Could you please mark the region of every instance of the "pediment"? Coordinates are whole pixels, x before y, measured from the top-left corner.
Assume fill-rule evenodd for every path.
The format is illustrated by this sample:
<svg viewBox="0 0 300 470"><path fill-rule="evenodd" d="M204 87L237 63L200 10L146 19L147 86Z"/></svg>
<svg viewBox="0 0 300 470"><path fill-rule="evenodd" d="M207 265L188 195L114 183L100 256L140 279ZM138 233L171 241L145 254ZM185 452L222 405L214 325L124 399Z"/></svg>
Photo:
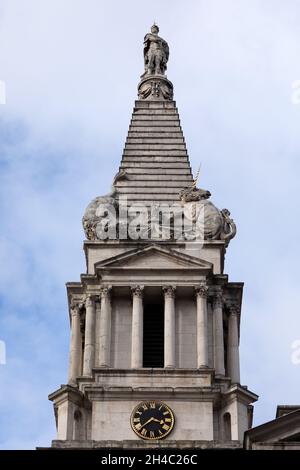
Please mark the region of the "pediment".
<svg viewBox="0 0 300 470"><path fill-rule="evenodd" d="M253 428L247 431L245 435L246 441L253 443L257 442L262 443L276 443L291 442L300 442L300 409L296 410L296 411L288 413L280 417L256 427Z"/></svg>
<svg viewBox="0 0 300 470"><path fill-rule="evenodd" d="M148 246L140 249L131 250L100 262L95 265L96 270L103 268L107 268L116 269L120 268L127 269L142 269L175 270L185 269L188 270L213 270L213 264L172 249L159 247L160 246Z"/></svg>

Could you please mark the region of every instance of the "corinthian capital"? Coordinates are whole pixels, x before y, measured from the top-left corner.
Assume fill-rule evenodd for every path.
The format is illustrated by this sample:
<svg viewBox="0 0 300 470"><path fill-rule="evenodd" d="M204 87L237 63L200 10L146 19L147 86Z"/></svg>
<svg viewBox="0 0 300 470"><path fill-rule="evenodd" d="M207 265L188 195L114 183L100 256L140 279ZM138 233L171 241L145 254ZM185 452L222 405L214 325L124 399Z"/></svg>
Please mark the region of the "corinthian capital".
<svg viewBox="0 0 300 470"><path fill-rule="evenodd" d="M136 286L132 286L131 289L132 295L140 298L144 295L143 294L144 286L138 285L134 285Z"/></svg>
<svg viewBox="0 0 300 470"><path fill-rule="evenodd" d="M208 288L205 282L201 282L198 286L195 286L195 289L196 295L202 298L207 298L208 294Z"/></svg>
<svg viewBox="0 0 300 470"><path fill-rule="evenodd" d="M86 297L85 302L85 306L88 307L92 307L94 304L95 298L96 297L90 294L89 293Z"/></svg>
<svg viewBox="0 0 300 470"><path fill-rule="evenodd" d="M222 307L223 305L223 297L222 290L223 289L219 288L214 292L213 297L213 305L216 307Z"/></svg>
<svg viewBox="0 0 300 470"><path fill-rule="evenodd" d="M72 317L73 315L75 316L80 314L80 308L81 306L79 301L77 300L72 299L70 305L70 310Z"/></svg>
<svg viewBox="0 0 300 470"><path fill-rule="evenodd" d="M108 297L110 296L111 288L111 286L105 286L100 288L100 296L101 298Z"/></svg>
<svg viewBox="0 0 300 470"><path fill-rule="evenodd" d="M163 286L162 290L163 290L165 297L167 297L174 298L175 296L176 286L172 286L168 285L170 286Z"/></svg>
<svg viewBox="0 0 300 470"><path fill-rule="evenodd" d="M233 305L229 305L229 311L230 315L234 316L232 315L238 316L240 313L240 307L238 305L232 304Z"/></svg>

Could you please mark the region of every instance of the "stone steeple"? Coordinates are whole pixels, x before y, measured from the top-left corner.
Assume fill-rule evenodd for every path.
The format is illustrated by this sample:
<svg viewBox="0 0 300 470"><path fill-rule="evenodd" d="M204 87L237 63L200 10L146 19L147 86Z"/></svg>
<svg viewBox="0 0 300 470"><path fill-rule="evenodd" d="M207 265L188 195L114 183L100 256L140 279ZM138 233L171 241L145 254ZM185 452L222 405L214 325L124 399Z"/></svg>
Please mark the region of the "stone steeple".
<svg viewBox="0 0 300 470"><path fill-rule="evenodd" d="M178 113L173 96L173 85L165 75L169 54L168 43L159 36L156 24L144 38L144 72L142 76L119 171L114 179L111 193L96 197L88 206L82 219L86 238L84 245L87 269L78 282L67 283L71 332L69 381L49 397L54 403L57 426L57 440L53 441L53 447L120 447L141 448L159 445L172 448L217 447L229 448L241 447L244 433L251 424L251 404L258 397L240 384L239 339L243 283L229 281L224 271L225 249L237 231L228 209L218 210L209 199L211 195L209 191L197 188L193 179ZM153 220L154 208L162 210L171 207L167 218L163 212ZM142 220L136 213L143 214Z"/></svg>

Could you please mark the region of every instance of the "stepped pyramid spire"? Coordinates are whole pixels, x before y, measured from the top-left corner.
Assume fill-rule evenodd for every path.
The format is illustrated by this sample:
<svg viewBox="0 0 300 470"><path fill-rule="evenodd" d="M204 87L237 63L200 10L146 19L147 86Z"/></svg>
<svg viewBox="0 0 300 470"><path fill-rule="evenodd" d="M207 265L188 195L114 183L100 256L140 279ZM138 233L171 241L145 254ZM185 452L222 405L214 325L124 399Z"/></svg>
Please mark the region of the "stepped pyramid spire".
<svg viewBox="0 0 300 470"><path fill-rule="evenodd" d="M151 98L136 101L123 154L120 170L122 177L115 182L115 188L119 194L126 194L129 201L167 201L174 202L179 200L179 194L182 189L191 186L193 179L186 146L175 101L163 98L155 100Z"/></svg>
<svg viewBox="0 0 300 470"><path fill-rule="evenodd" d="M186 146L175 101L173 101L173 85L167 78L165 74L169 53L169 48L167 42L158 36L159 28L155 23L150 32L144 37L144 65L145 69L138 87L138 98L134 108L120 168L121 179L117 179L115 187L119 194L125 194L129 201L166 201L173 202L178 201L180 191L191 185L193 179Z"/></svg>

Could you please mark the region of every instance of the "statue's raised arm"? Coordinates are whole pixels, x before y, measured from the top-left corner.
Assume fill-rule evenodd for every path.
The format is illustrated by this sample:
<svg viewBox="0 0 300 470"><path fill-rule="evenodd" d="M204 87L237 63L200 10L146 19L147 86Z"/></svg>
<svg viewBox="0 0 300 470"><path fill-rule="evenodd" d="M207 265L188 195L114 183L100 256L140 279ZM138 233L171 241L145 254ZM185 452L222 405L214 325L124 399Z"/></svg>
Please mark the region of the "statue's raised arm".
<svg viewBox="0 0 300 470"><path fill-rule="evenodd" d="M145 71L144 75L164 75L167 68L167 64L169 56L169 47L167 42L163 39L158 36L159 28L155 23L151 28L151 32L146 35L144 39L144 61Z"/></svg>

